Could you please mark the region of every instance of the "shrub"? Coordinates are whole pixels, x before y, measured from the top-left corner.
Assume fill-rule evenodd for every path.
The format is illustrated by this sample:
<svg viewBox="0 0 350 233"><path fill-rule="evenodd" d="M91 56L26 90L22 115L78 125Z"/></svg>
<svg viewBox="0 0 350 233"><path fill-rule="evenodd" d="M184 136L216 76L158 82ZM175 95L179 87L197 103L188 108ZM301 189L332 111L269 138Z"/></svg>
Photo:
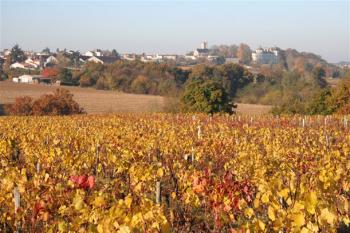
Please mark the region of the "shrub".
<svg viewBox="0 0 350 233"><path fill-rule="evenodd" d="M350 80L349 78L342 81L336 88L332 89L327 89L316 95L312 101L309 104L307 113L312 115L317 114L326 115L335 113L342 114L350 114Z"/></svg>
<svg viewBox="0 0 350 233"><path fill-rule="evenodd" d="M22 96L24 97L19 97L15 99L15 102L11 105L9 105L5 106L5 112L10 115L25 116L33 115L32 114L33 100L31 97L27 96Z"/></svg>
<svg viewBox="0 0 350 233"><path fill-rule="evenodd" d="M221 112L233 114L233 106L230 100L229 96L225 90L219 82L213 80L209 80L195 79L190 82L186 85L184 93L181 99L182 110L186 112L202 112L211 114Z"/></svg>
<svg viewBox="0 0 350 233"><path fill-rule="evenodd" d="M33 115L41 116L46 115L66 115L81 114L85 111L80 107L78 103L73 100L73 96L68 90L62 89L58 89L52 94L46 94L42 96L38 99L33 102L33 98L26 96L17 98L14 104L11 105L5 110L7 114L12 115L26 116Z"/></svg>

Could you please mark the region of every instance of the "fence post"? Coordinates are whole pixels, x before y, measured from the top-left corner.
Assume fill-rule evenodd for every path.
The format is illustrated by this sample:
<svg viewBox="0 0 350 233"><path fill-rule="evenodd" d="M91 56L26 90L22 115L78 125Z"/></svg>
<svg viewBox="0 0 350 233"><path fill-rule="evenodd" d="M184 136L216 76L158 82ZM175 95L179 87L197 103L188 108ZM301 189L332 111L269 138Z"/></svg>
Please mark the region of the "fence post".
<svg viewBox="0 0 350 233"><path fill-rule="evenodd" d="M38 159L36 166L36 172L39 173L40 173L41 167L40 161Z"/></svg>
<svg viewBox="0 0 350 233"><path fill-rule="evenodd" d="M49 139L48 134L45 139L45 145L47 146L49 143Z"/></svg>
<svg viewBox="0 0 350 233"><path fill-rule="evenodd" d="M325 138L326 136L326 147L329 148L329 143L330 145L329 140L328 134L326 134Z"/></svg>
<svg viewBox="0 0 350 233"><path fill-rule="evenodd" d="M20 194L18 188L19 187L15 187L13 190L13 194L14 198L15 209L14 210L16 215L18 209L20 208Z"/></svg>
<svg viewBox="0 0 350 233"><path fill-rule="evenodd" d="M19 151L17 147L16 146L13 150L12 160L18 162L19 160L20 155Z"/></svg>
<svg viewBox="0 0 350 233"><path fill-rule="evenodd" d="M20 207L20 193L17 186L13 189L14 205L14 212L16 216L18 210ZM17 233L22 232L21 229L21 225L20 223L16 218L15 222L16 230L15 232Z"/></svg>
<svg viewBox="0 0 350 233"><path fill-rule="evenodd" d="M347 128L348 126L348 121L347 116L344 116L344 127Z"/></svg>
<svg viewBox="0 0 350 233"><path fill-rule="evenodd" d="M191 161L193 164L194 160L194 148L192 146L191 157Z"/></svg>
<svg viewBox="0 0 350 233"><path fill-rule="evenodd" d="M198 128L197 135L199 140L200 139L202 138L202 132L200 124L197 128Z"/></svg>
<svg viewBox="0 0 350 233"><path fill-rule="evenodd" d="M95 175L97 179L98 170L99 158L99 154L100 146L97 142L96 147L96 158L95 171Z"/></svg>
<svg viewBox="0 0 350 233"><path fill-rule="evenodd" d="M156 183L156 204L161 204L161 183L162 182L158 181Z"/></svg>

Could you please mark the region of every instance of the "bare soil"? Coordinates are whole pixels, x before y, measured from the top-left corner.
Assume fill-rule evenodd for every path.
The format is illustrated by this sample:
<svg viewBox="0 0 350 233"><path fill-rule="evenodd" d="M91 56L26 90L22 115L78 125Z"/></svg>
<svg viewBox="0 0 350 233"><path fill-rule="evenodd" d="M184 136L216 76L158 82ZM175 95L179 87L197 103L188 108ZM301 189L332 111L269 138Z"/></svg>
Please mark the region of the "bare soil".
<svg viewBox="0 0 350 233"><path fill-rule="evenodd" d="M87 113L92 114L119 113L117 112L151 112L162 111L164 103L164 98L159 96L145 95L128 94L115 91L108 91L98 90L91 88L86 88L61 86L60 88L64 88L69 90L74 95L74 99L84 108ZM58 86L45 85L39 84L22 84L5 81L6 82L0 82L0 103L6 104L14 102L15 98L21 96L29 96L35 99L46 93L52 93Z"/></svg>
<svg viewBox="0 0 350 233"><path fill-rule="evenodd" d="M92 88L87 88L62 86L59 88L64 88L69 90L74 95L74 99L84 108L87 113L92 114L103 114L129 112L158 112L163 111L165 103L165 98L160 96L132 94L130 94L114 91L97 90ZM58 86L45 85L39 84L21 84L8 81L0 82L0 104L6 104L14 102L15 98L21 96L29 96L35 99L46 93L52 93ZM267 114L271 108L271 106L267 106L250 104L238 104L237 113L247 115L256 115Z"/></svg>

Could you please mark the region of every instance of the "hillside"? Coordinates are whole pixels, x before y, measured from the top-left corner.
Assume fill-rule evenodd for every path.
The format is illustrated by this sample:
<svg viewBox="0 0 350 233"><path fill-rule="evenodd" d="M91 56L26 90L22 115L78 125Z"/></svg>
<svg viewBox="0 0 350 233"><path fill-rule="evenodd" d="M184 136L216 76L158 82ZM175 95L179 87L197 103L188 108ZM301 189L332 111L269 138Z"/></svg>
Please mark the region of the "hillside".
<svg viewBox="0 0 350 233"><path fill-rule="evenodd" d="M165 98L163 97L151 95L131 94L113 91L97 90L93 88L69 87L64 87L74 94L74 99L85 109L88 114L104 114L109 113L132 112L154 112L163 110L165 102ZM16 97L27 95L33 98L37 98L45 93L49 93L55 90L57 86L23 84L13 83L8 81L0 82L0 104L12 103ZM254 115L267 114L271 107L269 106L249 104L238 104L237 112L240 114Z"/></svg>
<svg viewBox="0 0 350 233"><path fill-rule="evenodd" d="M113 91L102 91L91 88L69 87L63 87L74 94L74 99L90 114L99 114L121 112L148 112L161 111L163 107L164 98L159 96L129 94ZM12 103L16 97L27 95L33 98L37 98L42 95L54 91L58 86L20 84L9 82L0 82L0 103Z"/></svg>

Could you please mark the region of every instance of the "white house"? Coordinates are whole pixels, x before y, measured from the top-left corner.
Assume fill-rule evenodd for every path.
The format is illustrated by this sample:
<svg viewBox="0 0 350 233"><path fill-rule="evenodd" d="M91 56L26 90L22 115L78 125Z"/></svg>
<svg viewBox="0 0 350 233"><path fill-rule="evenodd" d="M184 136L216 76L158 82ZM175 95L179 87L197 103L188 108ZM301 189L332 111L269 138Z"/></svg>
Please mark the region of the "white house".
<svg viewBox="0 0 350 233"><path fill-rule="evenodd" d="M90 57L95 56L100 57L98 56L103 56L102 51L98 49L93 51L88 51L84 53L84 56L89 56Z"/></svg>
<svg viewBox="0 0 350 233"><path fill-rule="evenodd" d="M33 67L34 68L38 68L40 65L40 60L35 60L31 58L29 58L25 60L25 63Z"/></svg>
<svg viewBox="0 0 350 233"><path fill-rule="evenodd" d="M163 59L172 60L177 60L177 55L162 55L163 57Z"/></svg>
<svg viewBox="0 0 350 233"><path fill-rule="evenodd" d="M95 53L92 51L89 51L85 52L86 53L83 55L88 56L90 57L95 56Z"/></svg>
<svg viewBox="0 0 350 233"><path fill-rule="evenodd" d="M6 48L3 52L4 56L7 56L11 54L11 50L7 49Z"/></svg>
<svg viewBox="0 0 350 233"><path fill-rule="evenodd" d="M58 64L58 61L56 57L55 59L55 57L51 55L51 56L48 57L45 62L45 66L47 64Z"/></svg>
<svg viewBox="0 0 350 233"><path fill-rule="evenodd" d="M95 56L103 56L102 52L100 50L96 50L95 52Z"/></svg>
<svg viewBox="0 0 350 233"><path fill-rule="evenodd" d="M279 53L277 49L275 48L259 48L254 52L252 54L252 59L253 63L258 64L277 64L279 60Z"/></svg>
<svg viewBox="0 0 350 233"><path fill-rule="evenodd" d="M99 63L103 64L104 62L100 59L95 56L90 57L92 58L87 59L88 62L92 62Z"/></svg>
<svg viewBox="0 0 350 233"><path fill-rule="evenodd" d="M18 82L21 83L33 83L33 78L38 75L23 75L18 77Z"/></svg>
<svg viewBox="0 0 350 233"><path fill-rule="evenodd" d="M13 78L13 82L24 83L30 84L35 83L51 83L51 79L43 76L41 75L31 75L27 74L25 75L20 76L17 78Z"/></svg>
<svg viewBox="0 0 350 233"><path fill-rule="evenodd" d="M198 58L193 55L185 55L185 59L190 60L195 60Z"/></svg>
<svg viewBox="0 0 350 233"><path fill-rule="evenodd" d="M132 61L136 60L136 55L134 54L123 54L122 59L125 60Z"/></svg>
<svg viewBox="0 0 350 233"><path fill-rule="evenodd" d="M16 62L12 64L11 63L10 68L13 69L20 68L25 69L26 68L24 64L22 63Z"/></svg>
<svg viewBox="0 0 350 233"><path fill-rule="evenodd" d="M90 62L92 62L104 64L109 64L113 63L119 59L117 57L105 56L95 57L97 56L93 56L85 61Z"/></svg>

